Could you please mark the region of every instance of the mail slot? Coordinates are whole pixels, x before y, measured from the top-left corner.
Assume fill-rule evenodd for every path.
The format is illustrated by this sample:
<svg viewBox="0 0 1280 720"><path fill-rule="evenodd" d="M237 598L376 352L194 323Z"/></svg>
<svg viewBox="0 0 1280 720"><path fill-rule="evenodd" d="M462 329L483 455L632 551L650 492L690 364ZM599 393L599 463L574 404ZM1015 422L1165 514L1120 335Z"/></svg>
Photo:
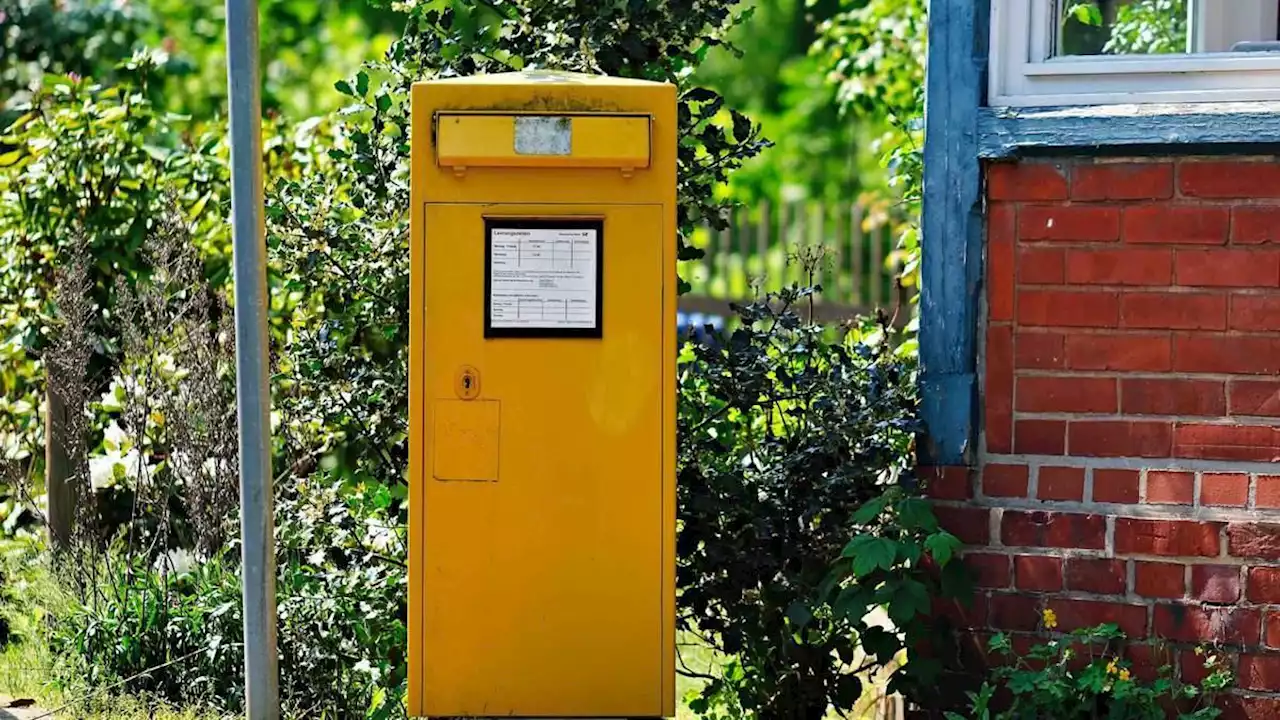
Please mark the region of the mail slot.
<svg viewBox="0 0 1280 720"><path fill-rule="evenodd" d="M410 715L440 717L671 717L675 710L675 524L676 94L670 84L560 73L522 73L419 83L413 90L410 323Z"/></svg>
<svg viewBox="0 0 1280 720"><path fill-rule="evenodd" d="M650 120L649 116L566 114L503 114L442 112L436 116L437 161L443 167L570 167L647 168L650 164Z"/></svg>

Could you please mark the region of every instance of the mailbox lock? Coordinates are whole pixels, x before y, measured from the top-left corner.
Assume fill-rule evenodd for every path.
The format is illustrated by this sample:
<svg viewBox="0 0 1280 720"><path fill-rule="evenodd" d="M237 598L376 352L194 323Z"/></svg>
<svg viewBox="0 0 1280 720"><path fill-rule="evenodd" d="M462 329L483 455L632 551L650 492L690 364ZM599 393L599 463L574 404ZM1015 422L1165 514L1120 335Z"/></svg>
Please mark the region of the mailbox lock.
<svg viewBox="0 0 1280 720"><path fill-rule="evenodd" d="M480 378L478 370L471 366L467 365L461 367L458 372L455 385L455 391L458 397L463 400L472 400L479 396L480 392Z"/></svg>

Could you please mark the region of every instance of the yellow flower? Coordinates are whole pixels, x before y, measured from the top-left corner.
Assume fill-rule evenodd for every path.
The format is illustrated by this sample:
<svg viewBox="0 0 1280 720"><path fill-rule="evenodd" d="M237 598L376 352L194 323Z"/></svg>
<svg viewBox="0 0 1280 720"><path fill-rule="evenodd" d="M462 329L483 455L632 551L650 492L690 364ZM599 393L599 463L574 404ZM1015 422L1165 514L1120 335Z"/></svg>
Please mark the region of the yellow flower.
<svg viewBox="0 0 1280 720"><path fill-rule="evenodd" d="M1120 669L1118 676L1121 681L1128 681L1131 675L1129 669Z"/></svg>
<svg viewBox="0 0 1280 720"><path fill-rule="evenodd" d="M1108 664L1106 670L1108 674L1114 674L1118 671L1117 661L1113 658Z"/></svg>
<svg viewBox="0 0 1280 720"><path fill-rule="evenodd" d="M1049 629L1057 628L1058 623L1056 614L1052 609L1046 608L1042 614L1045 627Z"/></svg>

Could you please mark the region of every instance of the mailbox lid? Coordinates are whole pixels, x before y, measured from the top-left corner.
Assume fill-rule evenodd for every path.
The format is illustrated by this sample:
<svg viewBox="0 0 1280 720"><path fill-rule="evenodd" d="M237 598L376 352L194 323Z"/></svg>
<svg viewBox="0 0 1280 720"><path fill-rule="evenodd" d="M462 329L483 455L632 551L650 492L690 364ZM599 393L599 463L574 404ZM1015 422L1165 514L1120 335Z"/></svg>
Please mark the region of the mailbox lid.
<svg viewBox="0 0 1280 720"><path fill-rule="evenodd" d="M439 112L435 118L437 164L444 167L558 167L642 169L651 166L651 117L645 114L578 114Z"/></svg>

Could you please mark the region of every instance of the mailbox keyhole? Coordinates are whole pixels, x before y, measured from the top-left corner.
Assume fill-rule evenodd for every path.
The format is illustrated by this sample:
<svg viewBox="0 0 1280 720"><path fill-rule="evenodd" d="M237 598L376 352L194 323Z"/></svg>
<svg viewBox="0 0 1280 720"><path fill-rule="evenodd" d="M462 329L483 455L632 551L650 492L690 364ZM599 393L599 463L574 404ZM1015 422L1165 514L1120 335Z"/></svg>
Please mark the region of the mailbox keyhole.
<svg viewBox="0 0 1280 720"><path fill-rule="evenodd" d="M467 400L471 400L479 397L481 381L479 373L473 366L461 366L455 378L455 393L460 399Z"/></svg>

